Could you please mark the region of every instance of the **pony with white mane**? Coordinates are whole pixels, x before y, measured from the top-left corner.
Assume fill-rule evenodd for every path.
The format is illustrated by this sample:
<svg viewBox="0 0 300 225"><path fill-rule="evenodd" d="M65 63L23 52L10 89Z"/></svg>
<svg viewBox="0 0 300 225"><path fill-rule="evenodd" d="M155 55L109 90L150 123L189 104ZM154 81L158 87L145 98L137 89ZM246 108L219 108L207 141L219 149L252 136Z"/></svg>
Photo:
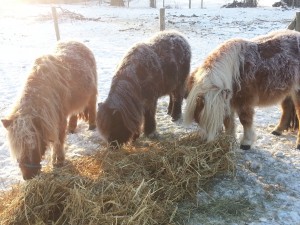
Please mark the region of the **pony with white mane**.
<svg viewBox="0 0 300 225"><path fill-rule="evenodd" d="M77 123L77 117L82 118L82 115L89 123L89 129L96 129L97 76L96 64L94 56L90 49L82 43L74 41L66 41L64 42L58 42L53 54L45 55L37 58L34 63L28 76L20 97L14 106L11 113L1 121L8 132L8 139L10 146L11 154L18 162L24 179L28 179L32 178L39 173L41 167L40 163L48 146L52 148L52 164L55 166L61 166L64 162L65 157L64 148L68 116L71 116L69 120L69 131L74 133Z"/></svg>
<svg viewBox="0 0 300 225"><path fill-rule="evenodd" d="M235 126L234 121L236 112L244 129L244 133L241 143L241 149L245 150L250 149L255 139L255 131L253 125L254 107L262 107L276 104L284 99L288 96L292 97L298 119L300 115L300 100L299 96L300 80L300 45L300 33L295 31L287 30L281 30L248 40L244 39L232 39L225 42L215 49L205 60L202 65L193 72L188 83L189 93L187 100L184 117L184 122L187 126L194 120L198 123L203 134L203 138L208 142L214 139L221 131L224 124L226 134L235 135ZM297 148L300 149L300 134L298 131Z"/></svg>

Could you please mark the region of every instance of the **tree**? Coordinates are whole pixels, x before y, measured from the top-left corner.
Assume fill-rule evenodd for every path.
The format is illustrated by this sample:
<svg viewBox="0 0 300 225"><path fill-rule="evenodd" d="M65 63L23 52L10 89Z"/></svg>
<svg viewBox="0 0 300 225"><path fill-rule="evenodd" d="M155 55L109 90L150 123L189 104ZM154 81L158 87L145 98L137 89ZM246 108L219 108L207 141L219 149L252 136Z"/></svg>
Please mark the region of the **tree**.
<svg viewBox="0 0 300 225"><path fill-rule="evenodd" d="M241 7L257 7L258 1L259 0L242 0L239 2L236 0L232 1L234 2L228 4L222 7L230 8Z"/></svg>
<svg viewBox="0 0 300 225"><path fill-rule="evenodd" d="M257 7L258 3L258 0L244 0L244 1L246 5L246 7Z"/></svg>

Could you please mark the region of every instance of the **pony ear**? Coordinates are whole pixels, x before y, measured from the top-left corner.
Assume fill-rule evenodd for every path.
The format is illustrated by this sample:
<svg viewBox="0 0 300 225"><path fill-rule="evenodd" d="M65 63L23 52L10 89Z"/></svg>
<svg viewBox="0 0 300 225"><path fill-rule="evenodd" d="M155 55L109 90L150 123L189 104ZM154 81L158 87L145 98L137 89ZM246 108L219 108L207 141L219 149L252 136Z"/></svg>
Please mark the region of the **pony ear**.
<svg viewBox="0 0 300 225"><path fill-rule="evenodd" d="M223 89L225 90L221 90L223 91L221 92L224 99L224 100L228 100L230 97L231 99L232 91L228 89Z"/></svg>
<svg viewBox="0 0 300 225"><path fill-rule="evenodd" d="M12 124L13 120L9 119L2 119L1 121L3 125L6 129Z"/></svg>

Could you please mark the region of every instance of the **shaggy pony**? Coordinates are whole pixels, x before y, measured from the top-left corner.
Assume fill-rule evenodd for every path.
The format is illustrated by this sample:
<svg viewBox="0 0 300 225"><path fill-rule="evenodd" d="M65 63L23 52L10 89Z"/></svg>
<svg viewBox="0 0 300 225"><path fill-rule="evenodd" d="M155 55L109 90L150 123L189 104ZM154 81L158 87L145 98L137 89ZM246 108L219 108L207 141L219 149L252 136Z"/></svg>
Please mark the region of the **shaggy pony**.
<svg viewBox="0 0 300 225"><path fill-rule="evenodd" d="M300 72L300 65L299 61L300 55L300 33L288 30L281 30L249 40L239 39L228 40L215 49L205 60L203 64L192 73L191 77L192 81L189 82L190 92L187 101L184 117L184 122L187 126L194 120L198 123L201 128L203 138L209 141L213 140L221 130L223 123L227 134L235 135L234 114L237 113L244 130L244 135L241 141L241 149L249 149L255 140L255 132L253 126L254 107L259 106L259 107L277 104L283 100L286 96L290 95L295 106L296 112L299 120L300 112L299 84ZM298 133L297 148L300 148L300 133Z"/></svg>
<svg viewBox="0 0 300 225"><path fill-rule="evenodd" d="M8 139L12 156L18 161L22 174L24 179L29 179L35 176L41 168L40 162L45 153L47 146L52 147L52 164L59 166L63 164L65 157L63 144L64 146L68 116L71 116L69 123L69 131L74 132L77 122L77 113L89 120L89 129L94 129L96 125L97 77L95 58L93 54L84 44L74 41L58 42L53 54L44 55L36 59L29 74L21 95L14 106L12 111L2 122L8 133Z"/></svg>
<svg viewBox="0 0 300 225"><path fill-rule="evenodd" d="M170 100L168 108L168 113L174 121L178 120L181 116L181 107L185 91L185 82L190 70L191 50L187 41L180 33L173 31L165 31L157 34L149 40L145 42L138 43L131 47L119 64L113 77L110 91L108 96L104 103L99 103L97 115L97 127L104 138L115 146L134 140L140 135L142 128L145 135L150 137L157 135L155 116L158 98L165 95L170 95Z"/></svg>

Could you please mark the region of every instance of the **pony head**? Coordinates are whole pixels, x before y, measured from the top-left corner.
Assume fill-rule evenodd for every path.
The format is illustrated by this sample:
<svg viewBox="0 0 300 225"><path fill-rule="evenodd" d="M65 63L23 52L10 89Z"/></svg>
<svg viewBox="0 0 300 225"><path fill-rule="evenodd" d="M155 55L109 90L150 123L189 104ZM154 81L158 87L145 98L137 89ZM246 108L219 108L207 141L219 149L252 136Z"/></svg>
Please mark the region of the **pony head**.
<svg viewBox="0 0 300 225"><path fill-rule="evenodd" d="M189 93L187 98L185 112L183 120L184 120L185 125L191 124L194 119L199 125L204 139L209 142L213 140L222 129L225 118L231 115L231 107L230 102L233 95L233 84L240 88L240 66L243 61L243 54L242 49L246 42L241 39L232 39L222 44L209 54L201 66L192 73L187 83L187 88Z"/></svg>
<svg viewBox="0 0 300 225"><path fill-rule="evenodd" d="M221 89L217 87L212 87L211 89L204 92L197 89L200 87L193 87L187 99L186 111L184 115L184 123L187 125L194 121L199 125L200 129L199 133L201 134L202 138L208 142L214 140L216 136L222 129L223 123L226 116L229 116L230 112L230 103L231 91L228 89Z"/></svg>
<svg viewBox="0 0 300 225"><path fill-rule="evenodd" d="M194 109L192 114L186 112L184 122L187 126L189 124L194 120L198 124L200 128L199 132L203 139L209 142L215 139L218 133L221 132L223 124L225 117L230 115L230 101L231 91L228 89L222 90L218 88L214 88L206 93L199 93L193 96L193 92L189 97L188 101L191 101L192 98L194 98L193 103L187 103L187 107L193 108Z"/></svg>
<svg viewBox="0 0 300 225"><path fill-rule="evenodd" d="M97 126L99 131L106 141L113 147L117 147L134 139L139 136L139 132L138 131L130 130L127 125L124 119L120 110L113 108L112 108L108 105L109 104L105 102L103 103L98 103L97 122Z"/></svg>
<svg viewBox="0 0 300 225"><path fill-rule="evenodd" d="M8 139L12 156L16 159L19 164L20 169L24 180L30 179L37 175L40 171L41 167L40 163L44 154L46 150L47 145L43 138L42 132L39 128L39 122L31 119L33 118L20 117L17 115L11 117L7 119L2 119L3 126L7 129L8 133Z"/></svg>

